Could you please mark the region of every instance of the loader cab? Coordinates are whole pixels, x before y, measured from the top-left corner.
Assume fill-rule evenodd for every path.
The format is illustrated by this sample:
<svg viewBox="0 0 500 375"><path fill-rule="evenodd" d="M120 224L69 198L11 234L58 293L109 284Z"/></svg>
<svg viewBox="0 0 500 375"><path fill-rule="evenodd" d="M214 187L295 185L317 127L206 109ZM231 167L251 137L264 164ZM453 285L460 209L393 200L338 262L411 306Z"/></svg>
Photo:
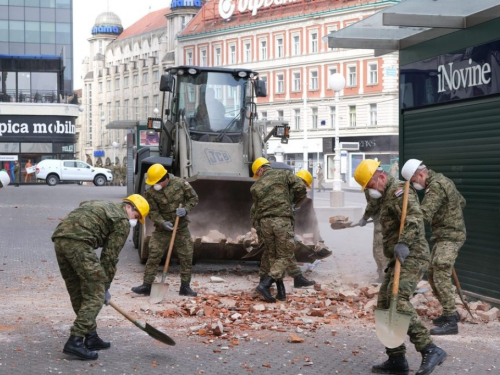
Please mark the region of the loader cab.
<svg viewBox="0 0 500 375"><path fill-rule="evenodd" d="M171 91L168 115L171 123L184 123L189 130L190 137L193 141L208 142L233 143L241 142L242 134L246 131L255 113L255 104L253 98L256 92L261 96L265 96L265 87L258 85L259 90L255 89L254 80L258 74L250 70L241 70L214 68L206 68L182 66L170 69L160 85L160 90Z"/></svg>

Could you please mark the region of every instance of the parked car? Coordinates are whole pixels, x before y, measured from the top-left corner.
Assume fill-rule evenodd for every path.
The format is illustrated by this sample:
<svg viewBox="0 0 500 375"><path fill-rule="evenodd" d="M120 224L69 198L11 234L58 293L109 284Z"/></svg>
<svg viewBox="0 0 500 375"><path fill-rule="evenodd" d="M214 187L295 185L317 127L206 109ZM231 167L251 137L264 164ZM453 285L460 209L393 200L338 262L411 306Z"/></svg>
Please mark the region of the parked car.
<svg viewBox="0 0 500 375"><path fill-rule="evenodd" d="M109 169L94 167L80 160L66 160L44 159L36 165L36 179L44 179L49 186L54 186L61 182L74 181L78 182L91 181L97 186L102 186L114 179L112 173Z"/></svg>

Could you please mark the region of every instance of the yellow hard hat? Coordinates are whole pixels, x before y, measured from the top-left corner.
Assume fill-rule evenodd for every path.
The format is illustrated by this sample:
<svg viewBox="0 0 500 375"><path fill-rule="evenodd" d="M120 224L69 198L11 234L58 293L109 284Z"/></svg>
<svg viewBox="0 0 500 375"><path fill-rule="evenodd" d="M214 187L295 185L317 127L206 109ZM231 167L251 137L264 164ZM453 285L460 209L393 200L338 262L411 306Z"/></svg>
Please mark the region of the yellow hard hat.
<svg viewBox="0 0 500 375"><path fill-rule="evenodd" d="M155 184L159 181L167 174L167 170L160 164L154 164L148 169L147 173L146 184L150 185L154 185Z"/></svg>
<svg viewBox="0 0 500 375"><path fill-rule="evenodd" d="M270 163L267 159L263 157L259 157L253 162L252 167L252 171L254 174L253 178L258 178L258 175L257 177L256 173L262 166L266 164L270 164Z"/></svg>
<svg viewBox="0 0 500 375"><path fill-rule="evenodd" d="M306 184L309 189L311 189L311 184L313 180L311 173L306 170L299 170L296 174L296 176L302 179Z"/></svg>
<svg viewBox="0 0 500 375"><path fill-rule="evenodd" d="M380 161L376 161L371 159L366 159L361 162L356 169L354 173L354 178L358 184L360 184L363 192L365 190L366 186L373 176L380 165Z"/></svg>
<svg viewBox="0 0 500 375"><path fill-rule="evenodd" d="M133 194L122 200L129 203L131 203L134 207L134 208L140 215L139 221L143 224L144 224L145 217L148 215L150 208L148 203L146 199L140 195L138 194Z"/></svg>

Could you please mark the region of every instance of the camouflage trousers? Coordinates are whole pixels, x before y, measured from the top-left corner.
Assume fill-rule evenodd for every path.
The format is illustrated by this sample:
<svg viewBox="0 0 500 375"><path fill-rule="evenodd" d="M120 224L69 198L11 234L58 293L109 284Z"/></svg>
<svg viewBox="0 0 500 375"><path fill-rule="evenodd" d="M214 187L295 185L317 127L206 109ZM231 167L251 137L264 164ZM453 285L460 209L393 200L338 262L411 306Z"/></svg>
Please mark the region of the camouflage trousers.
<svg viewBox="0 0 500 375"><path fill-rule="evenodd" d="M70 330L71 335L80 337L84 337L88 333L96 331L97 327L96 318L104 304L106 275L93 248L84 242L78 241L72 239L56 238L54 243L57 260L61 274L65 282L70 298L73 309L77 316Z"/></svg>
<svg viewBox="0 0 500 375"><path fill-rule="evenodd" d="M265 247L264 252L267 252L269 261L270 268L268 275L275 279L282 279L286 271L291 267L296 266L296 262L294 254L295 247L294 236L291 219L287 217L268 217L260 220L260 226Z"/></svg>
<svg viewBox="0 0 500 375"><path fill-rule="evenodd" d="M407 332L411 341L419 352L432 342L432 340L429 332L420 319L410 301L418 283L421 280L423 273L428 267L428 262L408 256L401 268L397 306L398 311L407 313L411 315L411 321ZM377 307L383 309L388 309L390 306L390 302L392 291L395 262L394 257L389 264L388 272L385 275L384 280L381 286L377 303ZM405 343L394 349L386 348L386 353L390 356L404 355L406 351Z"/></svg>
<svg viewBox="0 0 500 375"><path fill-rule="evenodd" d="M150 284L154 282L161 259L168 249L173 232L159 231L154 231L149 242L149 254L144 275L144 282ZM184 228L178 228L174 242L174 247L180 262L180 273L181 281L189 284L191 280L191 276L193 253L193 242L188 227Z"/></svg>
<svg viewBox="0 0 500 375"><path fill-rule="evenodd" d="M429 268L427 272L428 280L432 288L434 294L441 304L443 309L443 315L448 316L454 315L456 311L454 291L451 278L452 274L452 270L459 251L463 244L463 242L459 242L439 241L434 244L431 254L431 259Z"/></svg>
<svg viewBox="0 0 500 375"><path fill-rule="evenodd" d="M269 256L269 253L264 243L264 249L260 260L259 275L260 278L267 276L269 273L271 268ZM287 268L286 272L289 276L293 278L302 274L301 270L297 265L296 259L294 253L294 262ZM263 242L262 232L259 226L257 226L256 231L257 231L257 235L259 239L259 243Z"/></svg>
<svg viewBox="0 0 500 375"><path fill-rule="evenodd" d="M383 245L382 226L380 221L377 217L374 220L373 249L373 256L377 266L377 270L379 281L382 281L384 277L384 271L387 267L389 260L384 254L383 249Z"/></svg>

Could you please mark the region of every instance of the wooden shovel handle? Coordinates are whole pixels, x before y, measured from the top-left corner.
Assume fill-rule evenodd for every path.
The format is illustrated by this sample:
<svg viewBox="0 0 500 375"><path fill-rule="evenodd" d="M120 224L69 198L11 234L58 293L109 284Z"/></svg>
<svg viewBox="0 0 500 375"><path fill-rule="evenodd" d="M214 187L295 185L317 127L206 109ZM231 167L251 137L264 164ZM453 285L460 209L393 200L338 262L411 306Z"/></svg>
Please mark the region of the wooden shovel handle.
<svg viewBox="0 0 500 375"><path fill-rule="evenodd" d="M404 229L407 212L408 199L409 195L409 186L410 182L406 180L404 187L404 193L402 211L400 223L399 234L400 237ZM396 261L394 273L394 277L392 290L392 294L398 294L399 286L399 282L401 266L400 260L396 257Z"/></svg>
<svg viewBox="0 0 500 375"><path fill-rule="evenodd" d="M179 216L176 216L172 235L170 242L166 261L164 267L162 278L162 283L164 283L169 265L173 247L176 235L176 233L179 221ZM181 205L180 203L178 208L182 208L182 203Z"/></svg>
<svg viewBox="0 0 500 375"><path fill-rule="evenodd" d="M136 319L135 319L130 315L123 310L113 302L111 301L109 301L109 305L111 306L117 311L130 321L133 323L137 322L136 321Z"/></svg>

